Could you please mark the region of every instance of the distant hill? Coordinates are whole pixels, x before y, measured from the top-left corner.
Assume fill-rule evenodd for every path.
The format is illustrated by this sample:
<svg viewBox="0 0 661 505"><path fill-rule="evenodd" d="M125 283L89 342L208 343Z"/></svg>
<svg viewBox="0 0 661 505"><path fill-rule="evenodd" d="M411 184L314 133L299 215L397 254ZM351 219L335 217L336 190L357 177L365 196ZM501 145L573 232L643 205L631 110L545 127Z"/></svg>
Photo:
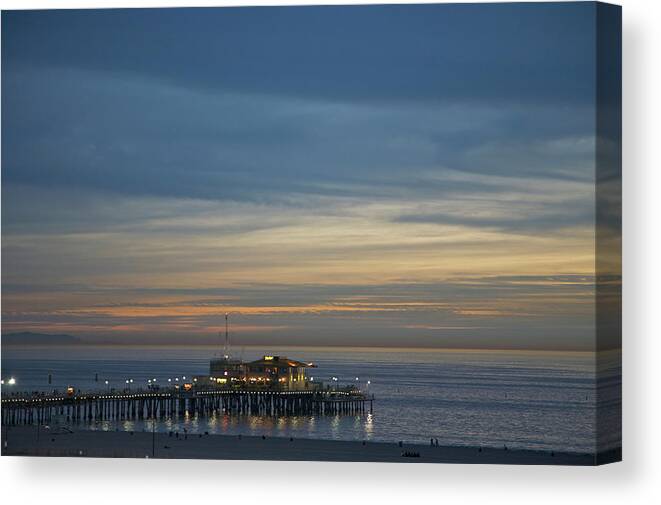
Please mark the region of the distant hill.
<svg viewBox="0 0 661 505"><path fill-rule="evenodd" d="M27 332L21 332L19 333L2 334L1 339L2 346L8 345L12 346L25 345L69 345L82 343L80 338L64 334L46 334Z"/></svg>

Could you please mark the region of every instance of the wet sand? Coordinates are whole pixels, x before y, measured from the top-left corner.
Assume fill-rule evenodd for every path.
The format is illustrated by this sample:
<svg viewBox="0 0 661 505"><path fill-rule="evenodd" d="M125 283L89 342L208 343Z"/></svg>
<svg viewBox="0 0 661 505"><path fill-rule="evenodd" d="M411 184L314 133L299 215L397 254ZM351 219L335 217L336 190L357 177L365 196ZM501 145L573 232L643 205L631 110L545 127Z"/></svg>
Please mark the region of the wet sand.
<svg viewBox="0 0 661 505"><path fill-rule="evenodd" d="M245 436L180 434L178 438L165 433L137 432L113 432L76 430L70 433L61 431L57 433L41 428L38 438L36 427L2 427L2 455L70 457L161 458L174 459L224 459L228 460L249 459L290 461L385 462L495 464L570 465L590 465L620 460L621 451L612 451L596 458L593 454L564 453L544 451L467 447L434 447L422 445L372 442L277 438ZM420 455L411 457L410 453Z"/></svg>

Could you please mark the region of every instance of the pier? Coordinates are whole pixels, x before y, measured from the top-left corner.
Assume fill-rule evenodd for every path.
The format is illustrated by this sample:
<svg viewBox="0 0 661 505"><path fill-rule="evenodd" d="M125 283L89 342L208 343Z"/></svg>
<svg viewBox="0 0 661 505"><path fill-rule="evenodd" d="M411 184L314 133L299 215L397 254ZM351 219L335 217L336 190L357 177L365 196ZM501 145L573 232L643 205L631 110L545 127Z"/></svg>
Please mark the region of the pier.
<svg viewBox="0 0 661 505"><path fill-rule="evenodd" d="M207 417L218 414L270 416L327 415L354 415L372 412L374 398L357 391L324 390L304 391L282 391L219 389L197 389L190 391L171 388L163 390L140 390L132 392L118 392L75 394L16 394L2 399L1 425L21 425L42 424L64 419L68 422L85 422L131 420L160 420L183 417Z"/></svg>

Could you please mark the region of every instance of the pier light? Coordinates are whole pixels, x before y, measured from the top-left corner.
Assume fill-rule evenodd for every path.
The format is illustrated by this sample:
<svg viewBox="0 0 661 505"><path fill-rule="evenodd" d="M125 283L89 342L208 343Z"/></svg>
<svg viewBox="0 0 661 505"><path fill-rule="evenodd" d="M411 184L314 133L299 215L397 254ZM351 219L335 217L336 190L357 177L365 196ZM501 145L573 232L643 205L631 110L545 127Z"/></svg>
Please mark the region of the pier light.
<svg viewBox="0 0 661 505"><path fill-rule="evenodd" d="M15 385L16 383L16 379L13 377L11 377L8 381L8 385Z"/></svg>
<svg viewBox="0 0 661 505"><path fill-rule="evenodd" d="M171 382L173 380L170 378L168 378L168 382Z"/></svg>
<svg viewBox="0 0 661 505"><path fill-rule="evenodd" d="M177 378L176 376L175 381L177 381L178 383L179 379L178 376Z"/></svg>
<svg viewBox="0 0 661 505"><path fill-rule="evenodd" d="M127 385L128 383L129 385L129 380L128 379L125 381Z"/></svg>
<svg viewBox="0 0 661 505"><path fill-rule="evenodd" d="M4 379L2 380L0 380L0 384L3 385L4 385L5 381L4 383Z"/></svg>
<svg viewBox="0 0 661 505"><path fill-rule="evenodd" d="M368 379L367 384L370 385L371 383L370 379L369 381Z"/></svg>
<svg viewBox="0 0 661 505"><path fill-rule="evenodd" d="M359 381L359 378L357 377L354 379L357 381Z"/></svg>
<svg viewBox="0 0 661 505"><path fill-rule="evenodd" d="M186 377L184 376L181 378L184 380L186 380Z"/></svg>
<svg viewBox="0 0 661 505"><path fill-rule="evenodd" d="M130 379L130 383L133 383L134 382L133 379Z"/></svg>

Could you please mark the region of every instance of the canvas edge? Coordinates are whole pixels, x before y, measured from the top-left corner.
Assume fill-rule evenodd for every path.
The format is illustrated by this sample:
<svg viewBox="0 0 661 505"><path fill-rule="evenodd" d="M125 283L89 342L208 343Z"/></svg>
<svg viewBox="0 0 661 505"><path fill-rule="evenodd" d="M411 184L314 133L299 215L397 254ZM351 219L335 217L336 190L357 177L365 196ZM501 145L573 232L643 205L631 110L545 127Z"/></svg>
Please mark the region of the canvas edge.
<svg viewBox="0 0 661 505"><path fill-rule="evenodd" d="M609 393L602 387L597 387L595 419L596 433L596 447L595 466L622 461L621 429L622 407L622 382L621 367L622 345L622 70L622 8L618 5L595 2L596 25L595 128L595 320L596 380L599 385L613 380L608 389ZM620 440L619 447L607 446L605 440Z"/></svg>

